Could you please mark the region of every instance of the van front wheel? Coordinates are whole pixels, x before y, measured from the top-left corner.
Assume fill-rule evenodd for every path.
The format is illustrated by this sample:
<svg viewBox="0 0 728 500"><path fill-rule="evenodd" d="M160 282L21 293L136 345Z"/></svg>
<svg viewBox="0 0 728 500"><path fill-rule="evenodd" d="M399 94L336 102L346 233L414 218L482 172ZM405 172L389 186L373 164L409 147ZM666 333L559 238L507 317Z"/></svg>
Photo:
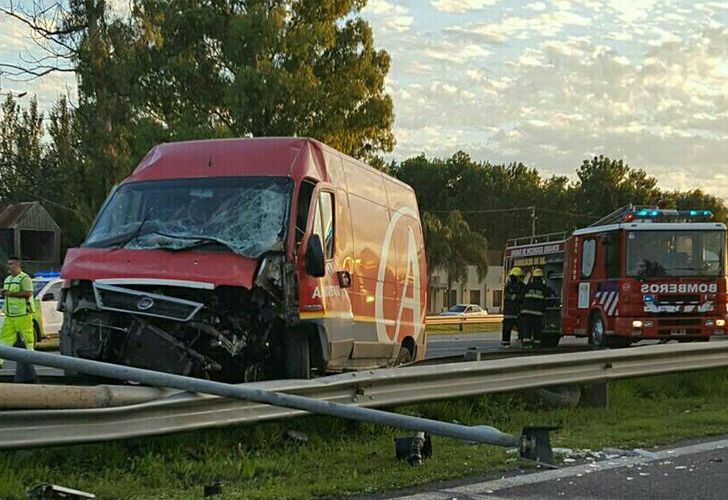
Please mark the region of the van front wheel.
<svg viewBox="0 0 728 500"><path fill-rule="evenodd" d="M287 334L284 342L285 346L283 369L284 377L290 379L309 379L311 376L310 347L308 335L303 332L298 331L294 331Z"/></svg>

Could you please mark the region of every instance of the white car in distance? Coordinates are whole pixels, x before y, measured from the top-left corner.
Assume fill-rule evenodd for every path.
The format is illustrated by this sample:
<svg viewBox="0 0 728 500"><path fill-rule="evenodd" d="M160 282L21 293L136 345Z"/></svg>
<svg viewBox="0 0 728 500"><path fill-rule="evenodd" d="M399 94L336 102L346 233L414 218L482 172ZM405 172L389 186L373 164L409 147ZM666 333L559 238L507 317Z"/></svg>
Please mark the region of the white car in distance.
<svg viewBox="0 0 728 500"><path fill-rule="evenodd" d="M446 311L440 313L439 316L474 317L483 317L488 316L488 311L478 305L474 304L458 304L451 307Z"/></svg>

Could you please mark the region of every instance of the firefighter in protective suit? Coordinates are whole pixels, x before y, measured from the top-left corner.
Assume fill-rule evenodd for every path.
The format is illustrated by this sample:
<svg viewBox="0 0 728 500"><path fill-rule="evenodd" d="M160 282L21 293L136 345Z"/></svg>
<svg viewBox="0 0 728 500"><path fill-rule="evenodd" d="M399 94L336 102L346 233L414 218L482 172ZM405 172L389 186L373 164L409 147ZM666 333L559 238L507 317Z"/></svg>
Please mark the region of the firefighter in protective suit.
<svg viewBox="0 0 728 500"><path fill-rule="evenodd" d="M544 274L542 269L536 268L533 272L530 281L525 287L525 291L521 311L520 322L520 326L523 330L523 341L524 345L532 344L537 347L540 345L546 304L546 298L554 295L554 292L544 283L543 278Z"/></svg>
<svg viewBox="0 0 728 500"><path fill-rule="evenodd" d="M4 298L4 311L5 317L0 334L0 344L34 350L33 314L35 306L33 298L33 287L31 277L22 271L18 257L10 257L8 260L9 274L5 279L0 295ZM18 363L16 368L15 381L19 383L37 383L37 376L32 365ZM0 360L0 368L2 365L2 360Z"/></svg>
<svg viewBox="0 0 728 500"><path fill-rule="evenodd" d="M519 267L515 267L510 271L508 281L505 286L504 293L503 321L501 346L505 348L510 346L511 333L514 327L518 328L518 324L519 313L523 299L525 287L522 280L522 269ZM519 338L523 337L519 328Z"/></svg>

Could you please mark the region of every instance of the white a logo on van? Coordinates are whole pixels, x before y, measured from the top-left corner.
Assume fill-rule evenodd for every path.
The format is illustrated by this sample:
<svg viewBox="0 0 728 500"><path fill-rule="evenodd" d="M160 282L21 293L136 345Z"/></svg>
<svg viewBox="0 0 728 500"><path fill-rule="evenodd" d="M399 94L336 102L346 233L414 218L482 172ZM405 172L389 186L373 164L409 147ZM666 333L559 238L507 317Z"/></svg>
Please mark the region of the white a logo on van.
<svg viewBox="0 0 728 500"><path fill-rule="evenodd" d="M419 250L413 229L408 223L407 215L417 221L419 216L412 208L404 207L394 213L391 219L384 238L375 293L375 315L378 338L379 342L397 342L401 326L402 317L405 310L412 310L415 338L419 337L423 328L423 316L420 295L421 284L420 275ZM407 234L407 265L396 320L386 318L384 310L384 283L391 247L393 243L395 231L400 223L406 224ZM388 336L387 326L394 326L393 337Z"/></svg>

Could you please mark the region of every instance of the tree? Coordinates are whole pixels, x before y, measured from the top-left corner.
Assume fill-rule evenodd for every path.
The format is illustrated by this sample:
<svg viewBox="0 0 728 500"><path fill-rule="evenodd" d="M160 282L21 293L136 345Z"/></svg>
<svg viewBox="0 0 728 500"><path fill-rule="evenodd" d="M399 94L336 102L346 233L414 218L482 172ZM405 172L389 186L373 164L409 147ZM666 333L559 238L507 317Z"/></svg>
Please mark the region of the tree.
<svg viewBox="0 0 728 500"><path fill-rule="evenodd" d="M578 179L573 188L575 202L580 210L584 210L593 215L600 217L604 216L617 209L628 204L645 205L655 204L660 198L661 194L658 188L656 179L648 175L642 170L633 169L621 160L612 160L602 155L583 162L577 170Z"/></svg>
<svg viewBox="0 0 728 500"><path fill-rule="evenodd" d="M484 280L488 270L488 241L482 234L472 231L460 212L454 210L441 219L432 214L425 214L424 220L425 230L425 237L428 271L430 277L435 270L439 268L446 270L448 280L447 287L449 291L454 281L461 281L466 278L469 264L475 266L480 280Z"/></svg>
<svg viewBox="0 0 728 500"><path fill-rule="evenodd" d="M163 0L138 0L132 17L141 26L146 49L139 56L145 64L140 82L149 110L169 127L171 138L186 138L191 135L276 136L303 135L315 137L344 152L362 158L368 158L380 151L391 151L394 143L392 101L384 91L384 81L389 69L389 54L374 48L371 28L358 14L366 2L362 0L281 0L248 2L224 1L212 3L201 0L171 2Z"/></svg>

